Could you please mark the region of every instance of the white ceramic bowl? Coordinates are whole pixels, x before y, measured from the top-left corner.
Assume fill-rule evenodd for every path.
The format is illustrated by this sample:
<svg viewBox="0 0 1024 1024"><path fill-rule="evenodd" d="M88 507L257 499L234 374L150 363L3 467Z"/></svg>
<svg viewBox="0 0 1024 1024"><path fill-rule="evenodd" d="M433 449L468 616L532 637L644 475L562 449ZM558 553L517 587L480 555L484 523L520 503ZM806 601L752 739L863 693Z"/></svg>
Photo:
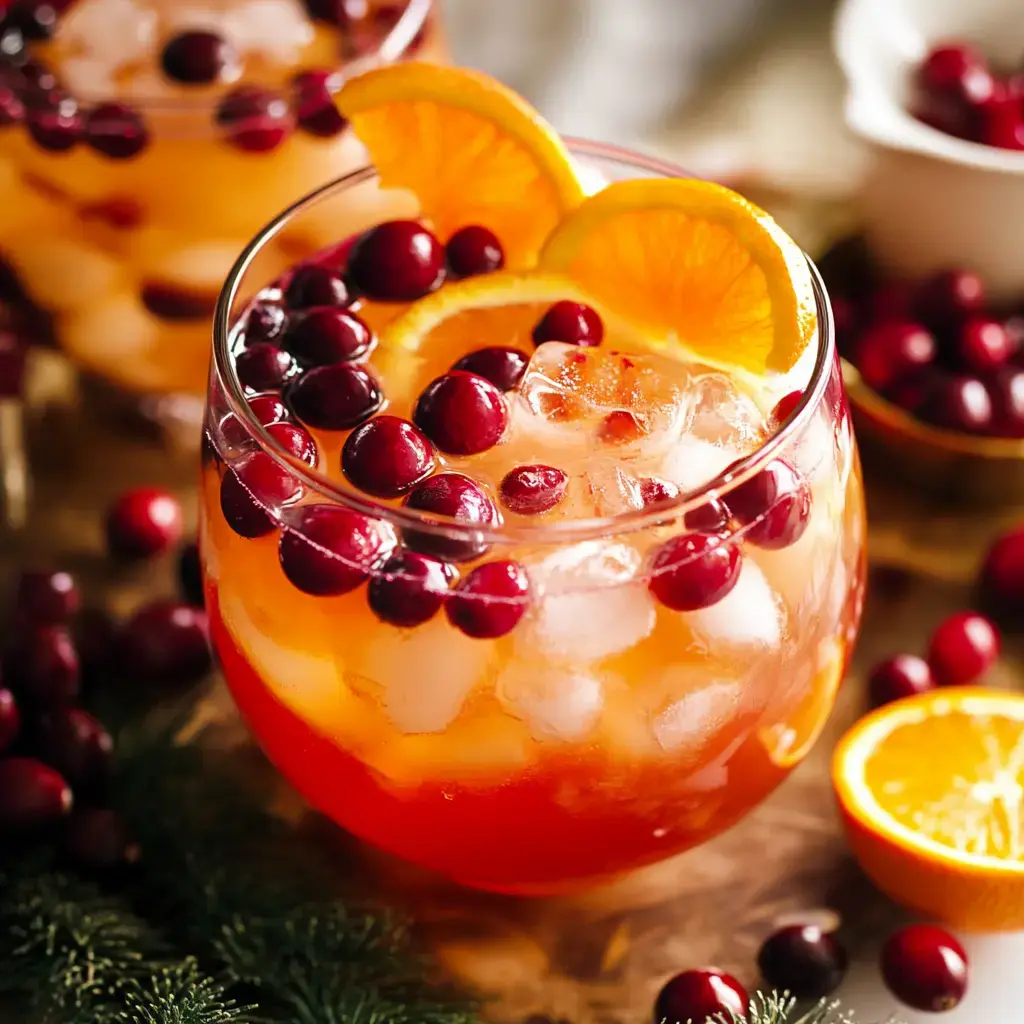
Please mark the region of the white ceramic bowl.
<svg viewBox="0 0 1024 1024"><path fill-rule="evenodd" d="M914 69L935 42L965 40L978 44L996 67L1016 68L1024 58L1024 0L843 0L834 25L834 47L848 84L846 115L848 126L869 145L872 155L861 194L864 230L875 258L892 273L914 277L947 267L964 266L981 273L995 297L1024 299L1024 153L1001 150L950 137L916 120L906 110Z"/></svg>

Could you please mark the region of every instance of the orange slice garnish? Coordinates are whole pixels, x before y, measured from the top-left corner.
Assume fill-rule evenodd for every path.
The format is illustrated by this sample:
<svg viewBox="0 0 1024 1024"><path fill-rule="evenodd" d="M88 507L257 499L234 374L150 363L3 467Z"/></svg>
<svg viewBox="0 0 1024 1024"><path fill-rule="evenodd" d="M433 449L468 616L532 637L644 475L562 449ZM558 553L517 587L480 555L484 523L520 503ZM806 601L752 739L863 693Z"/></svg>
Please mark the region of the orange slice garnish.
<svg viewBox="0 0 1024 1024"><path fill-rule="evenodd" d="M833 759L833 780L852 849L863 869L882 891L911 909L967 930L995 931L1024 929L1024 695L979 688L948 688L895 702L865 717L841 740Z"/></svg>
<svg viewBox="0 0 1024 1024"><path fill-rule="evenodd" d="M585 201L561 221L544 246L538 263L541 270L566 274L609 309L634 322L641 331L670 345L681 345L701 362L726 369L741 369L756 373L790 371L813 341L816 330L816 311L810 269L802 252L769 215L730 190L708 182L687 179L641 180L615 182Z"/></svg>
<svg viewBox="0 0 1024 1024"><path fill-rule="evenodd" d="M516 93L489 77L475 71L409 61L371 71L347 81L336 97L337 105L367 149L385 188L405 189L417 195L422 213L442 240L469 223L488 226L501 240L509 268L531 265L543 241L566 212L578 204L584 195L565 146L552 127Z"/></svg>

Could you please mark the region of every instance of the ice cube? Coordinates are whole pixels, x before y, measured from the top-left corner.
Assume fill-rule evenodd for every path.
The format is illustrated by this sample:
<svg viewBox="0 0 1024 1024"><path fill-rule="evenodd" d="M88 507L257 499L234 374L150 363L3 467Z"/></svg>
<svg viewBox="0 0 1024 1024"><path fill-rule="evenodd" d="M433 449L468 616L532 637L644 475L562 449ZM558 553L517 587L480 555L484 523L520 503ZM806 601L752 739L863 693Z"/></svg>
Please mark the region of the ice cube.
<svg viewBox="0 0 1024 1024"><path fill-rule="evenodd" d="M158 32L158 15L151 5L130 0L86 0L70 7L60 26L59 33L61 43L66 50L96 63L93 73L98 75L101 66L106 68L108 74L125 65L138 63L154 49ZM91 90L84 95L93 96Z"/></svg>
<svg viewBox="0 0 1024 1024"><path fill-rule="evenodd" d="M763 648L779 646L782 638L784 611L781 600L769 584L764 574L755 562L746 556L735 586L725 597L712 606L689 613L686 617L686 623L696 636L708 644L712 651L723 646Z"/></svg>
<svg viewBox="0 0 1024 1024"><path fill-rule="evenodd" d="M663 460L657 474L675 483L685 492L696 490L718 476L733 462L742 457L743 453L740 449L725 446L687 434L677 440Z"/></svg>
<svg viewBox="0 0 1024 1024"><path fill-rule="evenodd" d="M754 401L739 388L734 380L726 374L714 372L702 375L694 380L692 393L693 409L690 432L701 439L748 451L763 437L766 419Z"/></svg>
<svg viewBox="0 0 1024 1024"><path fill-rule="evenodd" d="M314 32L313 27L298 0L249 0L229 11L226 19L227 35L240 51L259 53L280 64L291 65L297 60L298 52L312 41Z"/></svg>
<svg viewBox="0 0 1024 1024"><path fill-rule="evenodd" d="M741 707L742 687L734 680L714 680L699 688L687 692L664 708L654 719L652 727L656 740L665 751L676 754L686 752L695 755L736 716Z"/></svg>
<svg viewBox="0 0 1024 1024"><path fill-rule="evenodd" d="M595 458L591 463L592 467L585 472L583 482L585 490L589 495L593 510L590 514L597 516L609 516L643 508L640 480L623 466L610 460L599 460Z"/></svg>
<svg viewBox="0 0 1024 1024"><path fill-rule="evenodd" d="M525 722L534 738L573 741L584 739L596 723L604 704L603 686L600 679L584 671L541 663L533 664L523 661L515 661L498 677L497 692L503 707L511 714Z"/></svg>

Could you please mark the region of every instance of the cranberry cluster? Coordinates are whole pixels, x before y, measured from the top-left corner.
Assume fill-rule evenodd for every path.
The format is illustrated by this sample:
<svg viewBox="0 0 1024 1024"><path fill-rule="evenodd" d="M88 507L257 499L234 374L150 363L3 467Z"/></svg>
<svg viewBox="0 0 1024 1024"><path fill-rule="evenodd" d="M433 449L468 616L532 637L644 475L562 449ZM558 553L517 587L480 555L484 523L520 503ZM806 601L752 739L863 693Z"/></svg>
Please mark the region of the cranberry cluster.
<svg viewBox="0 0 1024 1024"><path fill-rule="evenodd" d="M98 609L84 608L74 576L64 571L23 570L16 583L9 634L2 657L3 681L0 690L0 832L33 837L42 831L57 830L69 859L88 869L115 870L133 861L139 853L126 822L106 801L113 746L111 735L96 717L80 705L83 697L100 684L121 685L122 699L129 700L136 687L172 688L200 679L212 667L196 545L190 544L180 551L179 575L184 601L160 599L140 607L119 625ZM109 510L106 529L112 553L117 560L150 558L169 550L181 537L181 509L169 493L146 488L124 494Z"/></svg>
<svg viewBox="0 0 1024 1024"><path fill-rule="evenodd" d="M949 135L990 146L1011 150L1024 150L1024 67L1002 77L993 72L982 53L972 45L962 42L950 42L934 46L917 69L914 95L911 102L912 113L921 121Z"/></svg>

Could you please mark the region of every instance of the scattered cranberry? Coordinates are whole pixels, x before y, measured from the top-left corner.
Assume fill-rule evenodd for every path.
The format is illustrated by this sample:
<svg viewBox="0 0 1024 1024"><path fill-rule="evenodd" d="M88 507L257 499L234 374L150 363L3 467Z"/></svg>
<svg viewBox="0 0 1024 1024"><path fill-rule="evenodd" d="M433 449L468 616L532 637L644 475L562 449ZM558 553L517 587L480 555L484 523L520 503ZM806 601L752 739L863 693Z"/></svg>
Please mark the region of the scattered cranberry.
<svg viewBox="0 0 1024 1024"><path fill-rule="evenodd" d="M319 264L309 264L298 268L290 279L285 294L285 300L290 310L302 310L324 306L338 306L345 307L351 304L351 297L341 273Z"/></svg>
<svg viewBox="0 0 1024 1024"><path fill-rule="evenodd" d="M44 762L60 772L79 795L86 793L93 794L102 790L109 776L113 749L113 741L108 730L93 716L81 708L63 708L52 711L42 719L39 729L39 756Z"/></svg>
<svg viewBox="0 0 1024 1024"><path fill-rule="evenodd" d="M480 556L486 549L486 545L477 533L466 531L465 525L489 526L498 521L497 511L491 499L477 482L459 473L441 473L427 478L413 489L404 501L406 506L431 516L443 517L440 526L446 518L456 520L459 525L448 528L455 536L406 528L402 536L410 548L440 558L452 561L468 561Z"/></svg>
<svg viewBox="0 0 1024 1024"><path fill-rule="evenodd" d="M347 268L348 278L358 292L373 300L400 302L413 301L437 289L443 283L445 276L444 248L435 236L418 222L410 220L395 220L380 224L364 233L352 247Z"/></svg>
<svg viewBox="0 0 1024 1024"><path fill-rule="evenodd" d="M552 305L534 328L532 333L533 341L537 345L550 341L557 341L587 347L598 346L603 339L604 329L603 323L598 312L588 305L567 300L563 300Z"/></svg>
<svg viewBox="0 0 1024 1024"><path fill-rule="evenodd" d="M983 313L986 302L986 293L983 281L977 274L966 270L947 270L934 275L923 284L915 304L916 313L931 330L941 331L952 323L956 323L968 316Z"/></svg>
<svg viewBox="0 0 1024 1024"><path fill-rule="evenodd" d="M252 415L261 426L267 427L273 424L288 421L290 417L290 412L279 395L271 393L271 394L254 395L247 400Z"/></svg>
<svg viewBox="0 0 1024 1024"><path fill-rule="evenodd" d="M732 517L745 527L744 540L766 549L779 549L792 545L802 536L808 523L811 509L810 491L802 475L787 462L776 458L753 477L735 488L725 496L724 502Z"/></svg>
<svg viewBox="0 0 1024 1024"><path fill-rule="evenodd" d="M507 509L522 515L537 515L551 510L564 499L568 485L568 476L563 470L545 465L527 465L515 468L507 473L500 485L500 499ZM665 483L649 478L647 484Z"/></svg>
<svg viewBox="0 0 1024 1024"><path fill-rule="evenodd" d="M758 967L763 977L772 988L789 993L799 999L820 999L832 993L842 981L848 965L847 953L834 935L811 925L793 925L777 931L764 942L758 954Z"/></svg>
<svg viewBox="0 0 1024 1024"><path fill-rule="evenodd" d="M36 625L50 625L66 623L76 615L81 605L81 596L74 578L71 574L63 571L24 570L20 575L15 590L15 610L18 620Z"/></svg>
<svg viewBox="0 0 1024 1024"><path fill-rule="evenodd" d="M193 682L205 675L212 665L207 616L203 609L171 600L157 600L140 608L122 625L117 638L117 660L127 679L135 683L171 686Z"/></svg>
<svg viewBox="0 0 1024 1024"><path fill-rule="evenodd" d="M315 468L319 459L318 450L315 442L309 432L299 425L288 423L278 423L270 425L266 428L269 435L289 454Z"/></svg>
<svg viewBox="0 0 1024 1024"><path fill-rule="evenodd" d="M259 342L278 342L283 335L288 322L286 313L282 307L270 302L262 301L253 305L246 318L242 337L247 345Z"/></svg>
<svg viewBox="0 0 1024 1024"><path fill-rule="evenodd" d="M919 324L908 321L897 321L878 324L863 334L857 343L854 361L867 385L877 391L882 391L899 381L934 362L936 354L936 344L933 335Z"/></svg>
<svg viewBox="0 0 1024 1024"><path fill-rule="evenodd" d="M368 589L369 608L383 621L399 627L414 627L431 619L441 608L448 596L450 583L454 573L445 563L419 553L402 551L392 556L371 579Z"/></svg>
<svg viewBox="0 0 1024 1024"><path fill-rule="evenodd" d="M638 440L644 436L645 432L636 416L628 410L618 409L607 414L600 423L597 432L598 440L605 444L616 445L628 444Z"/></svg>
<svg viewBox="0 0 1024 1024"><path fill-rule="evenodd" d="M979 125L976 130L977 140L986 145L1007 150L1024 150L1024 115L1022 115L1021 98L1006 91L998 92L979 105L978 114Z"/></svg>
<svg viewBox="0 0 1024 1024"><path fill-rule="evenodd" d="M0 753L8 748L18 736L21 726L21 717L13 694L8 690L0 688Z"/></svg>
<svg viewBox="0 0 1024 1024"><path fill-rule="evenodd" d="M202 607L204 603L204 591L202 570L198 544L193 541L183 546L179 555L177 569L177 579L179 591L186 602L197 607Z"/></svg>
<svg viewBox="0 0 1024 1024"><path fill-rule="evenodd" d="M915 655L899 654L881 662L873 669L868 682L869 695L873 706L878 707L906 697L930 691L935 688L936 684L931 669L925 660Z"/></svg>
<svg viewBox="0 0 1024 1024"><path fill-rule="evenodd" d="M335 137L345 130L347 123L337 108L332 87L334 77L332 72L321 70L310 70L298 74L291 80L295 97L296 119L299 128L308 133L321 138Z"/></svg>
<svg viewBox="0 0 1024 1024"><path fill-rule="evenodd" d="M136 863L142 854L121 813L111 809L87 807L73 810L66 823L63 838L64 850L77 867L91 871L110 872Z"/></svg>
<svg viewBox="0 0 1024 1024"><path fill-rule="evenodd" d="M273 531L277 525L277 516L281 507L297 499L301 492L299 482L265 452L255 452L235 468L226 471L221 481L220 500L221 509L227 523L234 531L244 537L255 538Z"/></svg>
<svg viewBox="0 0 1024 1024"><path fill-rule="evenodd" d="M933 634L928 651L928 661L938 684L946 686L964 685L973 682L991 667L998 658L1001 645L999 632L989 619L975 612L960 612L949 617L940 624Z"/></svg>
<svg viewBox="0 0 1024 1024"><path fill-rule="evenodd" d="M653 1024L695 1024L709 1019L744 1020L749 1009L749 997L739 981L732 976L716 970L687 970L670 979L663 987L657 997L654 1010Z"/></svg>
<svg viewBox="0 0 1024 1024"><path fill-rule="evenodd" d="M294 374L296 367L295 362L290 354L269 343L258 342L251 345L237 355L235 365L236 373L240 383L251 392L271 391L281 388Z"/></svg>
<svg viewBox="0 0 1024 1024"><path fill-rule="evenodd" d="M680 488L670 481L656 477L647 477L640 480L639 486L641 499L645 508L666 505L677 500L681 494Z"/></svg>
<svg viewBox="0 0 1024 1024"><path fill-rule="evenodd" d="M984 383L977 378L963 375L944 375L933 381L919 411L920 416L929 423L948 430L970 433L989 433L993 422L994 414L992 399Z"/></svg>
<svg viewBox="0 0 1024 1024"><path fill-rule="evenodd" d="M997 320L982 316L972 316L965 321L960 329L956 347L957 363L966 371L971 373L986 374L998 369L1007 363L1013 353L1011 342L1003 323Z"/></svg>
<svg viewBox="0 0 1024 1024"><path fill-rule="evenodd" d="M413 421L441 451L448 454L463 455L477 454L494 446L502 438L507 425L508 413L504 398L499 390L487 380L474 374L455 369L437 378L426 387L418 399L413 414Z"/></svg>
<svg viewBox="0 0 1024 1024"><path fill-rule="evenodd" d="M161 56L161 66L167 77L182 84L193 85L209 84L220 79L228 67L237 62L237 56L232 46L221 36L214 32L199 30L188 30L172 38L165 46Z"/></svg>
<svg viewBox="0 0 1024 1024"><path fill-rule="evenodd" d="M72 637L63 625L50 625L20 630L15 637L4 661L5 675L14 691L28 702L44 707L71 702L78 697L80 686L80 663Z"/></svg>
<svg viewBox="0 0 1024 1024"><path fill-rule="evenodd" d="M987 382L993 413L992 432L995 436L1007 438L1024 438L1024 370L1014 367L1005 367Z"/></svg>
<svg viewBox="0 0 1024 1024"><path fill-rule="evenodd" d="M721 500L716 498L709 498L685 514L684 523L688 530L702 533L715 534L724 536L730 532L732 520L729 510Z"/></svg>
<svg viewBox="0 0 1024 1024"><path fill-rule="evenodd" d="M293 124L290 110L286 101L276 93L255 85L240 85L223 97L217 109L216 122L225 133L227 141L243 152L260 153L271 151L281 144L291 132Z"/></svg>
<svg viewBox="0 0 1024 1024"><path fill-rule="evenodd" d="M513 347L493 346L476 350L461 358L452 366L452 370L465 371L484 378L501 391L506 392L516 388L523 376L529 362L529 356L521 350Z"/></svg>
<svg viewBox="0 0 1024 1024"><path fill-rule="evenodd" d="M316 428L328 430L346 430L363 424L381 408L384 398L377 381L365 367L342 363L311 369L290 388L287 397L292 410L299 419Z"/></svg>
<svg viewBox="0 0 1024 1024"><path fill-rule="evenodd" d="M489 273L501 269L504 265L504 254L500 241L490 229L477 225L470 225L460 229L453 234L446 245L446 258L448 269L454 276L462 278Z"/></svg>
<svg viewBox="0 0 1024 1024"><path fill-rule="evenodd" d="M98 152L112 159L122 160L131 158L139 154L148 145L149 137L145 123L139 113L131 107L120 103L104 103L92 109L86 116L84 126L84 138L86 143Z"/></svg>
<svg viewBox="0 0 1024 1024"><path fill-rule="evenodd" d="M980 590L985 606L995 612L1010 625L1019 626L1024 619L1024 527L1017 527L998 538L989 549L983 562L980 575Z"/></svg>
<svg viewBox="0 0 1024 1024"><path fill-rule="evenodd" d="M315 366L358 360L370 352L375 340L372 333L363 320L350 311L332 306L321 306L312 308L293 320L286 333L283 343L284 348L304 364Z"/></svg>
<svg viewBox="0 0 1024 1024"><path fill-rule="evenodd" d="M514 629L526 611L529 591L529 581L524 569L516 561L500 560L479 565L457 584L444 607L451 624L470 637L491 639L505 635Z"/></svg>
<svg viewBox="0 0 1024 1024"><path fill-rule="evenodd" d="M789 420L794 414L804 398L804 393L800 391L795 391L788 394L778 401L773 410L772 417L775 423L781 426Z"/></svg>
<svg viewBox="0 0 1024 1024"><path fill-rule="evenodd" d="M132 560L149 558L165 552L180 540L182 533L182 510L179 502L171 493L159 488L141 487L129 491L120 496L109 509L106 518L106 533L108 548L115 557Z"/></svg>
<svg viewBox="0 0 1024 1024"><path fill-rule="evenodd" d="M657 549L652 560L649 589L661 603L676 611L691 611L711 606L725 597L735 586L740 574L741 558L738 545L726 541L716 534L693 532L670 539Z"/></svg>
<svg viewBox="0 0 1024 1024"><path fill-rule="evenodd" d="M405 493L430 474L434 467L434 454L429 440L411 423L396 416L380 415L354 430L346 440L342 452L342 472L353 485L374 496L388 498L397 497Z"/></svg>
<svg viewBox="0 0 1024 1024"><path fill-rule="evenodd" d="M55 822L70 812L72 805L72 792L65 780L55 770L35 759L20 757L13 757L0 761L0 831L30 831Z"/></svg>
<svg viewBox="0 0 1024 1024"><path fill-rule="evenodd" d="M912 1008L928 1012L940 1012L952 1009L960 1003L967 989L967 953L955 938L940 928L928 925L911 925L895 932L888 938L881 952L880 964L885 983L896 998Z"/></svg>
<svg viewBox="0 0 1024 1024"><path fill-rule="evenodd" d="M33 140L43 149L54 152L65 152L74 147L83 135L83 120L76 100L58 90L34 98L26 109L26 125Z"/></svg>

